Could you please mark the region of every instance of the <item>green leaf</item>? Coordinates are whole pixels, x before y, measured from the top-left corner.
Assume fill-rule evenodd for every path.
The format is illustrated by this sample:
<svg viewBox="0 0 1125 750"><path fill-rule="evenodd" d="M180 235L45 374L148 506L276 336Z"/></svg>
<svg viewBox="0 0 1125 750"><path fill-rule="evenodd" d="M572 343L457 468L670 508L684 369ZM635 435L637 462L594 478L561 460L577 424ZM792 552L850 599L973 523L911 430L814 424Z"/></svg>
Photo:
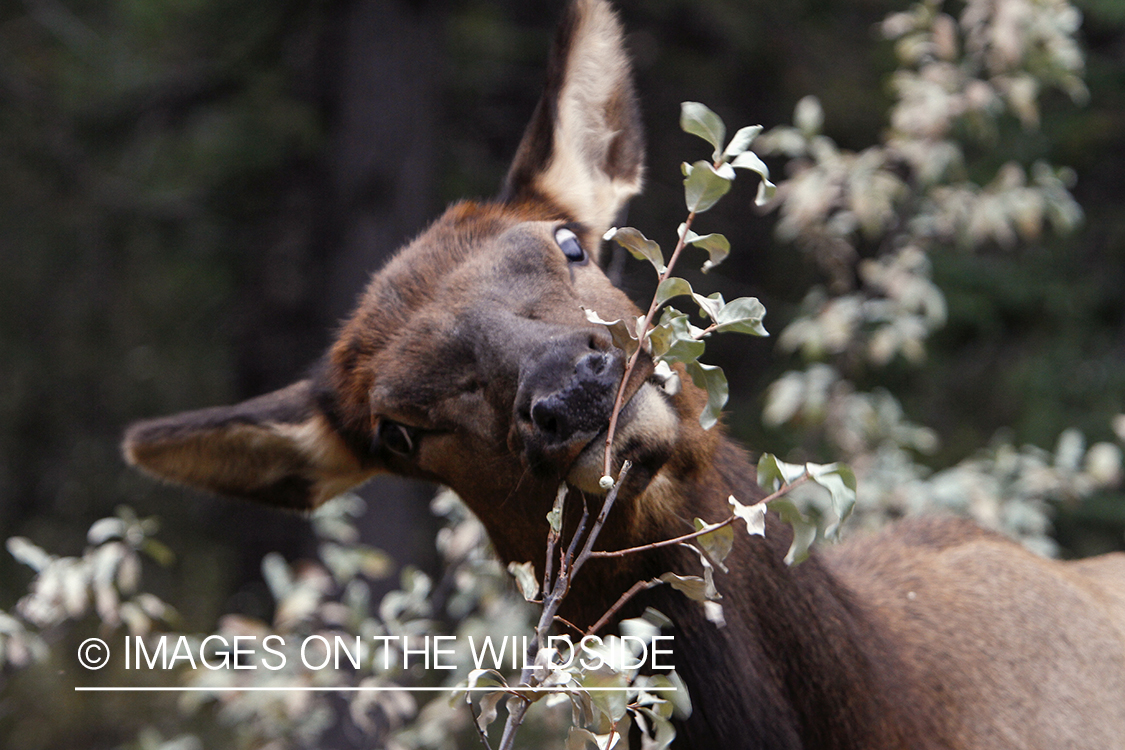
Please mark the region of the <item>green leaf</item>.
<svg viewBox="0 0 1125 750"><path fill-rule="evenodd" d="M808 549L816 537L816 526L807 520L793 502L787 498L781 497L770 502L770 507L780 514L782 520L792 526L794 535L793 541L784 561L790 565L799 563L808 557ZM805 466L783 463L771 454L763 454L758 465L758 482L767 492L774 493L799 479L807 473L811 473L810 466ZM832 474L837 470L833 466L830 471L824 471L823 474Z"/></svg>
<svg viewBox="0 0 1125 750"><path fill-rule="evenodd" d="M719 313L726 303L719 291L705 297L698 294L692 294L693 298L699 307L702 314L710 319L715 320Z"/></svg>
<svg viewBox="0 0 1125 750"><path fill-rule="evenodd" d="M294 586L294 581L290 567L282 555L276 552L269 552L263 558L261 564L262 573L272 596L276 601L280 601L287 596Z"/></svg>
<svg viewBox="0 0 1125 750"><path fill-rule="evenodd" d="M730 553L734 542L734 531L730 524L719 526L715 524L709 524L700 519L695 517L694 524L697 531L709 528L714 528L714 530L697 538L701 546L720 566Z"/></svg>
<svg viewBox="0 0 1125 750"><path fill-rule="evenodd" d="M479 702L480 706L480 712L476 720L477 726L485 737L487 733L488 728L497 717L499 701L505 698L508 694L502 691L498 691L493 693L488 693L481 697Z"/></svg>
<svg viewBox="0 0 1125 750"><path fill-rule="evenodd" d="M766 453L760 457L757 468L758 482L761 487L771 494L802 477L806 472L806 466L785 463L779 460L774 455Z"/></svg>
<svg viewBox="0 0 1125 750"><path fill-rule="evenodd" d="M750 170L759 174L763 180L768 180L770 176L768 167L754 152L746 151L739 155L731 162L731 166L735 168L741 168Z"/></svg>
<svg viewBox="0 0 1125 750"><path fill-rule="evenodd" d="M659 628L669 628L673 627L673 623L666 615L652 607L646 607L645 611L642 613L641 618L654 625Z"/></svg>
<svg viewBox="0 0 1125 750"><path fill-rule="evenodd" d="M826 530L826 537L833 539L838 538L840 525L849 517L853 510L856 502L857 483L855 475L848 466L838 463L824 465L808 464L807 469L812 480L829 491L833 508L838 520Z"/></svg>
<svg viewBox="0 0 1125 750"><path fill-rule="evenodd" d="M345 545L334 542L323 542L317 547L321 558L339 584L345 584L361 573L369 578L378 579L387 577L394 567L388 556L379 549L366 545Z"/></svg>
<svg viewBox="0 0 1125 750"><path fill-rule="evenodd" d="M654 359L661 361L676 362L690 362L696 360L705 350L705 344L695 337L703 332L691 325L686 314L673 308L665 308L659 325L655 326L649 334Z"/></svg>
<svg viewBox="0 0 1125 750"><path fill-rule="evenodd" d="M631 227L624 227L609 230L604 237L607 240L613 240L625 248L636 258L640 260L648 260L654 267L658 274L662 274L667 270L661 248L657 243L648 239L639 231Z"/></svg>
<svg viewBox="0 0 1125 750"><path fill-rule="evenodd" d="M778 513L782 521L789 524L793 528L794 538L784 560L787 565L794 565L804 561L809 555L809 549L816 537L816 526L806 519L794 503L787 498L782 497L770 502L770 507Z"/></svg>
<svg viewBox="0 0 1125 750"><path fill-rule="evenodd" d="M824 113L818 98L809 94L798 101L794 111L794 124L808 139L819 133L824 121Z"/></svg>
<svg viewBox="0 0 1125 750"><path fill-rule="evenodd" d="M503 675L498 671L494 669L482 669L478 668L470 671L466 678L465 687L472 688L480 686L487 686L506 687L507 684Z"/></svg>
<svg viewBox="0 0 1125 750"><path fill-rule="evenodd" d="M717 326L716 331L721 332L728 331L763 336L769 335L764 326L762 320L766 312L764 305L756 298L744 297L732 301L723 306L713 318Z"/></svg>
<svg viewBox="0 0 1125 750"><path fill-rule="evenodd" d="M674 717L681 719L686 719L691 715L692 709L690 694L684 682L674 670L668 673L652 675L649 679L649 683L652 687L671 688L676 689L660 690L660 695L672 704Z"/></svg>
<svg viewBox="0 0 1125 750"><path fill-rule="evenodd" d="M702 364L695 359L685 363L688 372L696 386L706 390L708 394L708 403L701 414L699 419L701 426L705 429L709 429L717 423L723 407L727 401L729 393L728 384L724 374L719 367Z"/></svg>
<svg viewBox="0 0 1125 750"><path fill-rule="evenodd" d="M669 572L660 576L660 579L695 601L705 602L709 600L709 591L713 586L708 587L708 582L698 576L680 576L674 573Z"/></svg>
<svg viewBox="0 0 1125 750"><path fill-rule="evenodd" d="M682 385L679 373L672 369L666 360L662 360L657 362L653 370L652 377L669 396L674 396L680 393Z"/></svg>
<svg viewBox="0 0 1125 750"><path fill-rule="evenodd" d="M717 603L722 597L714 583L714 567L708 556L698 547L685 543L681 545L696 553L699 557L700 562L703 569L703 579L705 586L705 591L707 604L714 603L720 614L723 609Z"/></svg>
<svg viewBox="0 0 1125 750"><path fill-rule="evenodd" d="M123 519L116 517L107 517L98 520L90 527L87 533L87 541L93 545L98 545L112 538L124 538L128 527Z"/></svg>
<svg viewBox="0 0 1125 750"><path fill-rule="evenodd" d="M513 576L518 587L525 600L530 601L536 601L539 590L539 584L533 564L529 562L518 563L513 561L508 564L507 569L509 573Z"/></svg>
<svg viewBox="0 0 1125 750"><path fill-rule="evenodd" d="M24 537L17 536L8 538L6 545L8 551L17 561L39 572L49 566L55 558Z"/></svg>
<svg viewBox="0 0 1125 750"><path fill-rule="evenodd" d="M682 102L680 124L685 132L695 135L705 140L714 147L713 161L719 161L723 148L726 130L725 126L720 117L708 107L698 102Z"/></svg>
<svg viewBox="0 0 1125 750"><path fill-rule="evenodd" d="M654 624L642 616L642 617L629 618L621 620L618 625L618 631L620 635L639 638L649 643L653 637L660 634L661 627ZM646 583L652 586L658 585L660 582L657 578L646 582Z"/></svg>
<svg viewBox="0 0 1125 750"><path fill-rule="evenodd" d="M672 298L679 296L692 295L693 291L689 282L685 279L679 277L671 276L660 283L655 294L655 298L657 306L663 305Z"/></svg>
<svg viewBox="0 0 1125 750"><path fill-rule="evenodd" d="M173 550L163 543L154 539L146 538L142 544L141 550L162 567L167 567L173 564L175 560L175 554Z"/></svg>
<svg viewBox="0 0 1125 750"><path fill-rule="evenodd" d="M482 669L478 668L470 671L465 681L457 686L450 699L459 699L461 689L468 688L464 693L465 702L471 703L475 692L472 688L491 686L506 688L506 683L502 674L494 669Z"/></svg>
<svg viewBox="0 0 1125 750"><path fill-rule="evenodd" d="M568 485L564 482L560 484L552 509L546 516L550 526L551 532L557 536L561 533L563 505L568 491Z"/></svg>
<svg viewBox="0 0 1125 750"><path fill-rule="evenodd" d="M776 193L776 186L768 180L763 179L759 186L755 201L756 206L763 206L773 199Z"/></svg>
<svg viewBox="0 0 1125 750"><path fill-rule="evenodd" d="M594 650L599 651L605 661L603 667L593 671L585 671L579 679L579 683L589 696L592 709L611 723L616 723L626 714L628 702L625 691L612 689L626 686L627 680L623 673L617 671L613 665L616 660L611 655L615 649L610 646L608 637L599 644L593 645Z"/></svg>
<svg viewBox="0 0 1125 750"><path fill-rule="evenodd" d="M347 583L343 594L342 601L347 607L354 622L361 622L367 618L371 608L371 598L370 587L363 579L353 579Z"/></svg>
<svg viewBox="0 0 1125 750"><path fill-rule="evenodd" d="M695 213L701 213L713 207L730 189L731 185L730 178L720 175L709 162L699 161L694 164L684 181L685 195L685 201L688 210Z"/></svg>
<svg viewBox="0 0 1125 750"><path fill-rule="evenodd" d="M699 235L689 229L685 225L681 224L679 232L685 236L685 243L700 247L708 252L709 258L702 267L702 272L706 273L716 266L728 257L730 252L730 244L725 236L715 233L704 235Z"/></svg>
<svg viewBox="0 0 1125 750"><path fill-rule="evenodd" d="M747 169L755 172L760 175L761 179L755 201L756 205L761 206L773 199L776 192L776 187L770 180L770 175L768 167L757 155L749 151L745 151L736 157L731 163L732 167Z"/></svg>
<svg viewBox="0 0 1125 750"><path fill-rule="evenodd" d="M565 746L566 750L587 750L589 744L593 744L598 750L611 750L621 738L620 733L616 732L603 735L598 735L587 729L571 726Z"/></svg>
<svg viewBox="0 0 1125 750"><path fill-rule="evenodd" d="M762 132L763 128L761 125L742 127L737 131L729 144L724 151L722 156L723 160L728 162L742 154L747 150L754 139Z"/></svg>
<svg viewBox="0 0 1125 750"><path fill-rule="evenodd" d="M612 321L605 321L593 310L583 307L587 320L593 323L607 327L615 346L625 352L627 357L632 355L640 345L635 335L626 322L620 319Z"/></svg>
<svg viewBox="0 0 1125 750"><path fill-rule="evenodd" d="M660 715L648 707L641 707L636 710L647 717L648 725L646 735L642 740L642 747L646 750L666 750L674 740L676 736L675 728L669 719Z"/></svg>
<svg viewBox="0 0 1125 750"><path fill-rule="evenodd" d="M659 716L670 719L674 712L674 708L670 701L660 696L658 691L653 688L667 686L668 680L658 682L652 678L660 675L649 676L641 675L633 682L633 686L639 689L637 697L633 702L633 706L649 708Z"/></svg>
<svg viewBox="0 0 1125 750"><path fill-rule="evenodd" d="M746 525L747 531L749 535L765 536L765 523L766 505L762 503L756 503L748 506L741 503L732 495L727 498L734 515L744 520Z"/></svg>

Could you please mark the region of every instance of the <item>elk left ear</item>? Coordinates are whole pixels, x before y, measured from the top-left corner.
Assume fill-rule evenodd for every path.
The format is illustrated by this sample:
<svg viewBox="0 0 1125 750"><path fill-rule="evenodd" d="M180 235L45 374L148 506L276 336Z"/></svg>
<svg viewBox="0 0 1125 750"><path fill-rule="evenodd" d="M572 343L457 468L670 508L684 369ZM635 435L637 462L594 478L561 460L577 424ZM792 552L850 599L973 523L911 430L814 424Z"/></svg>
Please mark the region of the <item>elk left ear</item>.
<svg viewBox="0 0 1125 750"><path fill-rule="evenodd" d="M219 494L302 510L311 509L377 474L377 468L363 465L332 427L315 402L311 383L307 380L233 406L210 408L134 423L126 433L122 448L128 463L162 479Z"/></svg>
<svg viewBox="0 0 1125 750"><path fill-rule="evenodd" d="M502 198L509 200L545 198L601 236L610 226L630 198L641 190L644 166L644 137L621 26L609 4L603 0L574 0L560 26L549 61L546 88L527 129L508 174Z"/></svg>

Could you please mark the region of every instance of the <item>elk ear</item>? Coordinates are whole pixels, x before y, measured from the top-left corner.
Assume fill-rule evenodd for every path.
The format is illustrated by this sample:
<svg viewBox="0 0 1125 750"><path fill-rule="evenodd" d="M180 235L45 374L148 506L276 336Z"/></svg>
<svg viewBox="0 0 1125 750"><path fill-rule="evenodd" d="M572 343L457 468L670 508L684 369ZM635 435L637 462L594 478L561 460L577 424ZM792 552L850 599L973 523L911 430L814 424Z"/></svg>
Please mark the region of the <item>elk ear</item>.
<svg viewBox="0 0 1125 750"><path fill-rule="evenodd" d="M545 198L602 236L631 197L641 190L644 166L644 136L621 25L608 3L603 0L574 0L560 25L548 65L546 88L522 140L506 180L502 198L509 200Z"/></svg>
<svg viewBox="0 0 1125 750"><path fill-rule="evenodd" d="M123 449L127 462L159 478L226 496L243 498L295 509L311 509L374 476L376 469L362 464L331 426L315 403L311 382L306 380L234 406L203 409L133 424L124 436Z"/></svg>

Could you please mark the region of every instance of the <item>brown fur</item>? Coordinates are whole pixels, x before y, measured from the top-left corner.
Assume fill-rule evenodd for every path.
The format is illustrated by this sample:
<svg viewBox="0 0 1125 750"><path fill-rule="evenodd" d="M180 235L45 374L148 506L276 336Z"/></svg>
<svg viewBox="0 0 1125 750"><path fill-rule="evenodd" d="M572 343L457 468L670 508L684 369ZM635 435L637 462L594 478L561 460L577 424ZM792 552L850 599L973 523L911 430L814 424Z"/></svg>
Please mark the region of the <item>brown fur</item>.
<svg viewBox="0 0 1125 750"><path fill-rule="evenodd" d="M167 480L290 507L309 508L381 471L426 478L452 486L482 520L500 557L543 567L548 510L561 480L570 483L570 528L581 503L599 506L591 481L623 356L581 310L594 309L604 320L633 320L639 311L592 262L565 257L558 230L566 226L596 259L601 235L641 184L643 143L620 28L605 0L575 0L561 27L543 95L497 202L456 204L373 277L361 302L311 379L243 404L142 422L128 430L124 450L129 462ZM663 586L644 593L622 615L653 605L675 622L677 667L690 689L695 711L680 727L679 745L700 748L958 748L1125 748L1125 554L1069 564L1042 560L994 534L955 521L915 520L790 568L782 562L791 532L771 516L765 539L738 535L727 573L716 574L727 624L720 628L706 618L700 605ZM703 431L696 419L707 397L681 372L682 390L664 391L645 356L630 381L614 456L636 464L599 542L605 549L637 545L689 531L694 516L715 522L729 515L726 496L759 497L750 462L719 430ZM699 560L674 546L622 559L591 561L575 582L562 614L582 627L594 622L635 580L668 572L698 573Z"/></svg>

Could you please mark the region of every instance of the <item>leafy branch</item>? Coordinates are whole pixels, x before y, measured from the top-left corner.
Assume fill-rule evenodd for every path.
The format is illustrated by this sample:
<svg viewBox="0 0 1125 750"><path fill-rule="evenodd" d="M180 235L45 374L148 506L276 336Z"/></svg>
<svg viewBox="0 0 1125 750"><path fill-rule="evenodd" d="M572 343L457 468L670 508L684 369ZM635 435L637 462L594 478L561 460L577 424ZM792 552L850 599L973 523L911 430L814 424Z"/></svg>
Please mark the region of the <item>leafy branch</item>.
<svg viewBox="0 0 1125 750"><path fill-rule="evenodd" d="M730 516L715 524L695 518L696 531L675 537L621 550L594 550L595 542L632 466L627 460L587 535L590 512L584 502L582 516L564 552L562 542L562 520L568 493L566 485L561 486L548 518L549 525L542 599L537 596L540 589L531 562L508 565L526 599L542 604L530 661L521 674L518 688L496 681L497 691L483 697L476 727L485 746L491 749L485 728L495 719L498 702L507 696L510 710L498 750L509 750L531 704L549 694L543 688L563 688L579 714L590 716L592 708L600 705L604 717L610 719L609 734L577 730L600 747L610 747L623 714L614 715L603 697L602 704L582 681L582 675L555 663L556 650L549 645L547 635L555 621L564 621L557 614L579 569L588 559L621 557L680 544L699 554L704 576L667 573L655 579L637 581L582 635L591 637L605 627L635 595L665 582L691 598L703 602L710 618L722 622L722 610L713 578L714 567L726 570L724 562L733 548L735 520L743 519L748 535L764 536L767 505L775 508L783 520L793 526L795 536L785 559L790 565L804 560L818 531L785 496L800 486L813 482L829 491L838 520L826 535L832 535L854 506L856 484L852 470L838 464L787 464L766 453L758 463L759 484L770 493L748 506L729 496ZM663 728L665 719L650 717L654 731L670 740L675 737ZM636 712L643 708L637 703L622 704L619 710ZM658 705L665 699L649 696ZM481 674L468 683L475 687ZM557 572L553 563L558 554Z"/></svg>
<svg viewBox="0 0 1125 750"><path fill-rule="evenodd" d="M693 532L676 537L633 547L617 550L600 550L593 553L593 557L619 557L679 544L712 534L730 525L740 518L746 522L748 533L752 535L764 535L764 527L765 511L768 503L778 499L793 489L809 481L810 477L807 473L791 483L750 505L742 505L732 495L728 500L734 510L733 514L724 520L714 524L707 524Z"/></svg>
<svg viewBox="0 0 1125 750"><path fill-rule="evenodd" d="M570 589L571 582L578 571L593 554L593 547L632 465L627 460L621 470L619 480L607 495L598 515L585 538L581 551L574 555L576 548L582 538L589 520L589 508L583 503L583 513L566 553L561 558L558 572L552 582L550 566L545 565L543 606L536 629L536 652L533 666L526 666L521 672L520 685L533 689L544 682L537 668L541 663L539 655L547 649L547 635L551 628L558 610ZM515 706L509 698L509 714L498 750L507 750L512 747L516 732L532 702L541 696L529 696L524 689L514 693ZM548 519L550 524L546 555L546 560L552 560L562 534L562 523L567 493L565 485L560 490Z"/></svg>
<svg viewBox="0 0 1125 750"><path fill-rule="evenodd" d="M719 233L700 235L691 230L698 215L710 209L729 191L738 168L752 170L761 176L757 199L759 206L771 198L774 191L767 166L749 148L762 126L742 127L725 146L726 128L719 116L701 103L683 102L681 110L681 128L706 140L714 149L712 159L682 164L687 216L677 233L677 242L666 264L661 247L634 228L612 228L606 235L639 259L650 261L658 276L657 289L644 316L637 320L632 330L622 321L605 322L588 310L588 319L608 326L616 342L629 356L613 407L605 441L602 489L612 486L612 446L627 387L643 347L650 352L658 366L664 362L664 377L673 377L669 364L681 363L696 385L708 391L708 405L699 419L706 430L715 425L728 393L726 378L718 368L697 361L705 349L702 340L714 332L731 331L760 336L768 335L762 323L766 308L756 298L740 298L727 303L718 292L706 297L695 292L687 280L672 275L683 249L689 244L708 251L708 258L702 268L704 274L722 262L730 253L730 242ZM702 315L712 321L705 329L691 325L686 314L666 307L659 323L654 323L658 312L674 297L692 296Z"/></svg>

